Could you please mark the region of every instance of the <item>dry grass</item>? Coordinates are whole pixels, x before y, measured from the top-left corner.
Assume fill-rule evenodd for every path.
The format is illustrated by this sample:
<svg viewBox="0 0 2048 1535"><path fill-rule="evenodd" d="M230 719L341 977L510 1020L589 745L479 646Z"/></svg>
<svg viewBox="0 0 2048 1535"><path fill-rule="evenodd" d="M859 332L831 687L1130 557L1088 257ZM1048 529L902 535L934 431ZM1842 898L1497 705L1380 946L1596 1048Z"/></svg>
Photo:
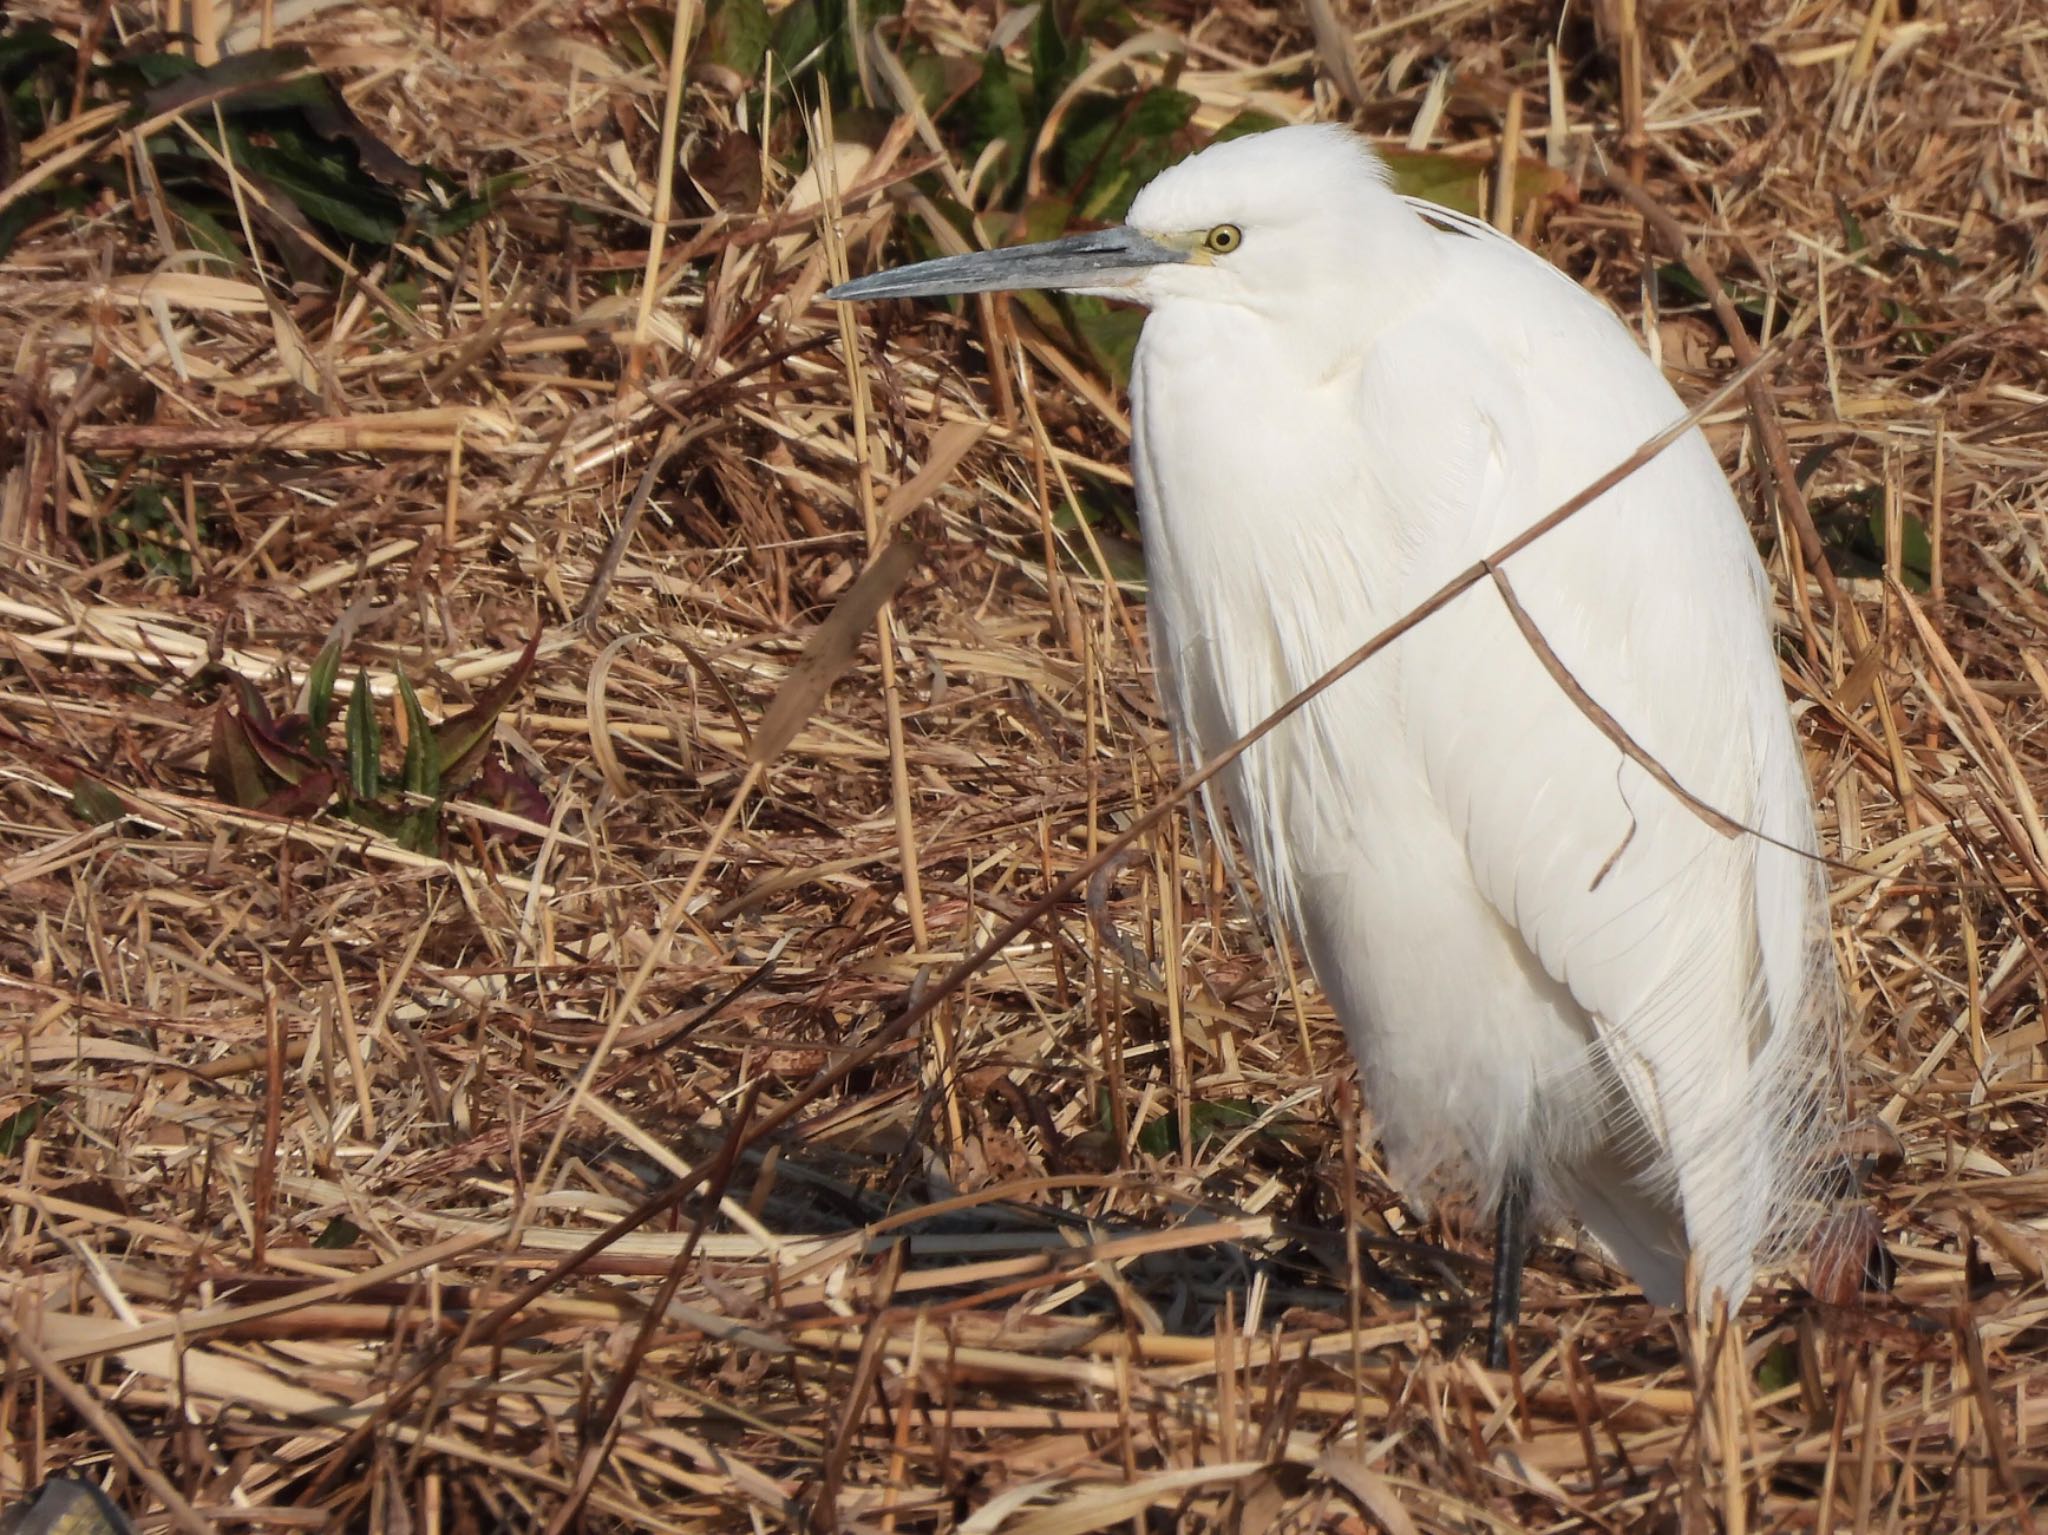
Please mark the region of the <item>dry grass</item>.
<svg viewBox="0 0 2048 1535"><path fill-rule="evenodd" d="M528 179L496 218L405 252L418 302L397 305L381 261L314 288L174 261L144 185L33 229L0 267L0 341L15 364L0 488L0 892L6 1022L0 1082L0 1496L67 1468L103 1480L143 1528L614 1529L2027 1529L2048 1481L2048 1217L2043 1100L2044 496L2048 496L2048 19L2035 0L1609 5L1433 5L1223 6L1196 27L1178 77L1213 128L1250 100L1292 117L1344 108L1304 67L1318 35L1352 35L1368 128L1498 158L1504 130L1571 171L1580 189L1520 213L1524 237L1636 315L1650 295L1645 217L1586 168L1630 168L1738 295L1761 292L1782 348L1762 400L1784 455L1731 408L1711 427L1770 551L1797 659L1788 668L1843 874L1835 894L1858 1106L1873 1147L1868 1193L1898 1274L1891 1292L1824 1306L1788 1275L1755 1296L1718 1363L1592 1259L1552 1245L1536 1261L1519 1372L1489 1375L1468 1342L1486 1248L1454 1223L1416 1229L1358 1136L1342 1043L1319 997L1266 942L1183 817L1095 876L900 1034L890 1023L1168 791L1174 775L1146 675L1141 602L1048 515L1068 478L1125 485L1122 418L1093 366L1012 309L894 310L854 338L816 297L830 263L800 189L713 187L736 96L715 74L687 82L672 126L713 206L655 173L674 82L622 58L579 4L277 5L281 37L310 45L395 148L466 178L519 167ZM435 716L459 709L542 628L540 665L498 735L547 793L544 827L455 802L443 860L328 818L288 821L222 806L202 771L225 659L284 704L341 623L381 695L402 669ZM848 674L763 773L748 746L813 628L899 522L925 552ZM1931 530L1934 580L1797 578L1783 471L1799 467L1823 529L1872 505ZM934 152L907 118L874 145L841 144L845 240L860 267L918 219ZM179 508L190 581L152 578L92 537L137 476ZM1710 314L1668 309L1650 322L1668 368L1697 396L1735 360ZM919 25L964 58L991 19L918 4ZM71 808L81 774L112 789L126 815L94 825ZM1159 79L1168 57L1140 50L1106 86ZM677 206L646 287L649 209ZM631 537L590 599L628 504ZM1184 38L1193 8L1146 8ZM612 212L568 237L571 204Z"/></svg>

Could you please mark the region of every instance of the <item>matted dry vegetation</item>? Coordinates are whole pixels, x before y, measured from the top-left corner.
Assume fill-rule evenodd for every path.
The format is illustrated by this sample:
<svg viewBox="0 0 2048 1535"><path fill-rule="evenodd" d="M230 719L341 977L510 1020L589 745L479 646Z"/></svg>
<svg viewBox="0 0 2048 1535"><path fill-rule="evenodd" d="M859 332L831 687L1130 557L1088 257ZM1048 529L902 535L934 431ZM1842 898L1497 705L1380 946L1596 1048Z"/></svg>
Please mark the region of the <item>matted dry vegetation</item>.
<svg viewBox="0 0 2048 1535"><path fill-rule="evenodd" d="M1141 597L1112 525L1053 513L1126 495L1124 421L1092 351L1013 306L893 308L842 332L802 165L817 131L778 100L765 179L736 136L742 80L703 58L679 90L605 5L278 3L277 38L307 45L378 136L467 186L520 172L488 218L308 275L191 260L145 177L31 225L0 266L0 342L13 365L0 493L0 889L6 1022L0 1072L0 1497L64 1470L102 1480L143 1528L610 1529L2025 1529L2048 1481L2048 1183L2043 1182L2043 536L2048 477L2048 18L2036 0L1761 3L1578 4L1142 5L1148 35L1076 93L1174 80L1197 98L1196 139L1240 112L1353 117L1388 142L1548 159L1570 182L1512 211L1523 237L1648 324L1681 388L1698 396L1736 360L1714 318L1652 272L1672 254L1594 167L1630 170L1773 339L1762 434L1732 408L1712 421L1785 599L1787 668L1842 873L1835 899L1868 1198L1897 1271L1891 1290L1820 1303L1792 1273L1762 1287L1721 1365L1564 1241L1538 1254L1516 1374L1487 1373L1469 1340L1487 1249L1453 1218L1417 1225L1376 1168L1337 1029L1182 816L1086 881L905 1030L892 1024L1169 791L1176 775L1149 687ZM438 720L510 675L537 626L540 653L496 727L510 799L457 794L412 847L332 813L286 817L224 803L205 770L232 667L284 711L333 634L394 737L399 673ZM930 238L930 199L976 178L915 115L839 118L844 240L861 267ZM748 754L807 639L899 522L923 552L839 685L762 774ZM971 75L1002 7L917 4L859 61L888 101L906 38ZM73 151L124 155L119 122L82 120L9 156L10 198ZM1794 473L1824 540L1873 546L1798 577ZM644 284L666 124L689 168ZM1349 108L1329 36L1349 37L1363 107ZM118 521L146 482L161 518ZM79 6L17 6L75 30Z"/></svg>

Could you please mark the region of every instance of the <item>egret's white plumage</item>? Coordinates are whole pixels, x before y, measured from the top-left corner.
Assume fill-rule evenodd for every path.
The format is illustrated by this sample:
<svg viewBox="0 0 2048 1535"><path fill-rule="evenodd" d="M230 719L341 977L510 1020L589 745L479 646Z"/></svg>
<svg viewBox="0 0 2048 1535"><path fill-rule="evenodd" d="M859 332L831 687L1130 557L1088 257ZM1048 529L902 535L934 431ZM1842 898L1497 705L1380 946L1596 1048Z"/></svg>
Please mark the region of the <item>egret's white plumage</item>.
<svg viewBox="0 0 2048 1535"><path fill-rule="evenodd" d="M1540 1204L1573 1213L1658 1302L1677 1303L1691 1254L1703 1289L1741 1301L1758 1253L1805 1189L1835 987L1810 795L1775 660L1766 581L1737 505L1707 444L1694 431L1505 566L1517 598L1577 683L1689 792L1764 836L1725 836L1621 751L1553 679L1491 586L1472 588L1247 751L1220 781L1269 903L1300 939L1351 1040L1392 1169L1418 1199L1464 1182L1486 1197L1526 1175ZM1456 573L1535 523L1684 414L1676 395L1618 319L1554 268L1483 224L1398 196L1366 144L1343 128L1304 126L1219 144L1164 172L1132 204L1126 229L1040 249L1024 278L996 252L862 280L845 297L1039 285L1112 293L1149 306L1132 379L1133 465L1146 544L1154 657L1170 712L1192 759L1212 757Z"/></svg>

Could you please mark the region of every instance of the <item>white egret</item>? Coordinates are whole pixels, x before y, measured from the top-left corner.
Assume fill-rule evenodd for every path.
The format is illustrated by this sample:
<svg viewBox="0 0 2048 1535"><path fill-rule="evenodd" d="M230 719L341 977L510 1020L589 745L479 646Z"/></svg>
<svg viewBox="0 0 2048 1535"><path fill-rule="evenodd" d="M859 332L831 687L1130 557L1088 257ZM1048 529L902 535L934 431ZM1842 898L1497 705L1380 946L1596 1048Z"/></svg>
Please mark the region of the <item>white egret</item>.
<svg viewBox="0 0 2048 1535"><path fill-rule="evenodd" d="M1496 1210L1494 1357L1516 1315L1528 1217L1574 1216L1658 1304L1681 1304L1690 1260L1701 1297L1743 1301L1763 1250L1809 1200L1836 986L1812 801L1775 658L1766 578L1726 478L1696 429L1506 564L1514 596L1576 684L1688 793L1757 834L1728 835L1627 754L1549 672L1498 589L1473 587L1253 747L1219 780L1271 908L1299 938L1350 1039L1391 1170L1418 1204L1463 1184ZM833 289L842 301L1032 288L1103 294L1148 306L1132 377L1133 465L1146 554L1154 665L1185 752L1210 757L1458 572L1537 522L1685 414L1677 396L1617 317L1549 264L1477 220L1398 195L1366 142L1338 126L1283 128L1206 148L1153 180L1119 228L886 271Z"/></svg>

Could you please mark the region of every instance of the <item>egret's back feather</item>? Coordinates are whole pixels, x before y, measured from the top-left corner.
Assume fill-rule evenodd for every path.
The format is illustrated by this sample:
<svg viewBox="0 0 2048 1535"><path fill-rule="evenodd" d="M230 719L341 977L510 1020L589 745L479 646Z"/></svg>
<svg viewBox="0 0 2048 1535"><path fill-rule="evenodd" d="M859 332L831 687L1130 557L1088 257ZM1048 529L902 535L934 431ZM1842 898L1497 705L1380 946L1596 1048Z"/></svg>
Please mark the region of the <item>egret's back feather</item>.
<svg viewBox="0 0 2048 1535"><path fill-rule="evenodd" d="M1302 942L1352 1039L1394 1168L1420 1195L1449 1180L1495 1191L1512 1166L1532 1166L1540 1193L1578 1215L1657 1300L1673 1301L1688 1250L1707 1293L1746 1294L1756 1258L1806 1200L1835 988L1818 863L1756 836L1726 837L1628 758L1547 674L1496 591L1469 591L1252 749L1225 778L1225 792L1268 899ZM1211 756L1453 575L1539 520L1684 413L1675 394L1614 315L1539 258L1481 225L1400 199L1362 143L1341 130L1301 128L1221 145L1162 175L1133 205L1131 224L1156 239L1226 221L1242 229L1243 279L1205 291L1179 270L1154 288L1133 377L1134 460L1148 552L1155 643L1172 713L1198 757ZM1574 679L1688 790L1738 822L1809 855L1816 847L1809 790L1779 681L1763 573L1739 510L1706 443L1695 431L1505 566L1517 597ZM1250 268L1286 256L1287 284L1254 283ZM1302 161L1314 165L1314 206L1297 195Z"/></svg>

